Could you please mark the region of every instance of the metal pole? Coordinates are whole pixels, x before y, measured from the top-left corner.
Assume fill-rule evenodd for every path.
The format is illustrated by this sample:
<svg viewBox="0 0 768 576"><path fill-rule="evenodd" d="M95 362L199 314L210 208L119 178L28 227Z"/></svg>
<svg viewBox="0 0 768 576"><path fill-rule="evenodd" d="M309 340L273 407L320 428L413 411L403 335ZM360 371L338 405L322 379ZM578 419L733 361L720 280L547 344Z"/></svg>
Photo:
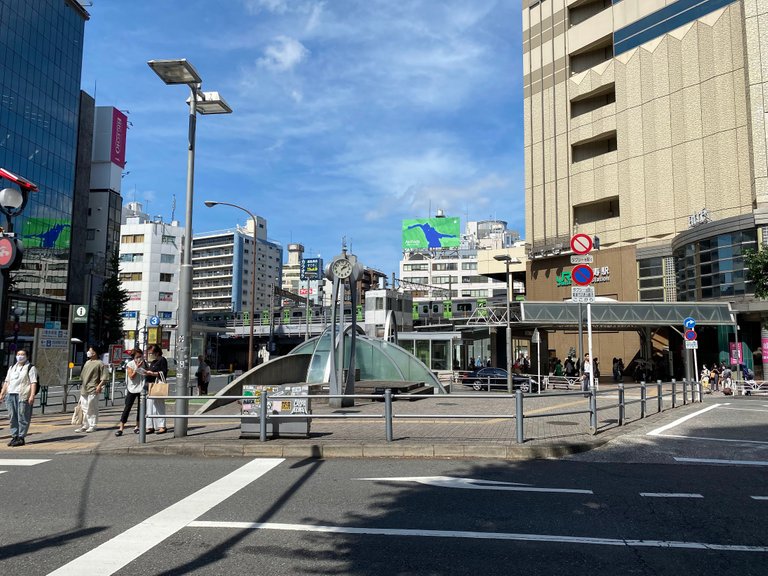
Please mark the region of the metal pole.
<svg viewBox="0 0 768 576"><path fill-rule="evenodd" d="M623 427L625 416L625 392L623 383L619 383L618 386L619 406L618 407L618 425Z"/></svg>
<svg viewBox="0 0 768 576"><path fill-rule="evenodd" d="M661 380L657 380L657 412L660 413L663 411L663 386Z"/></svg>
<svg viewBox="0 0 768 576"><path fill-rule="evenodd" d="M576 361L579 365L581 367L577 375L581 376L583 369L583 309L582 304L580 301L578 304L578 314L579 318L578 331L578 345L577 356Z"/></svg>
<svg viewBox="0 0 768 576"><path fill-rule="evenodd" d="M590 415L590 425L591 431L593 435L597 433L597 421L597 391L592 390L589 397Z"/></svg>
<svg viewBox="0 0 768 576"><path fill-rule="evenodd" d="M688 389L688 385L687 387L688 382L685 378L683 381L683 405L687 405Z"/></svg>
<svg viewBox="0 0 768 576"><path fill-rule="evenodd" d="M179 360L178 364L175 390L177 396L185 396L188 387L190 351L192 333L191 328L192 302L192 230L194 183L195 139L196 123L196 103L199 86L190 86L188 144L188 157L184 240L179 288L179 305L176 348ZM174 437L178 438L187 436L188 423L185 418L176 418L174 425ZM188 413L188 399L176 398L175 403L175 414L184 415Z"/></svg>
<svg viewBox="0 0 768 576"><path fill-rule="evenodd" d="M540 344L541 336L539 333L539 337L537 343L537 368L538 394L541 394L542 383L541 380L541 369L540 365L541 361L540 350Z"/></svg>
<svg viewBox="0 0 768 576"><path fill-rule="evenodd" d="M506 337L507 391L511 395L514 391L513 382L513 377L512 368L513 364L512 359L512 343L511 320L511 310L510 303L511 293L509 264L511 260L505 260L506 268L506 278L507 282L506 299Z"/></svg>
<svg viewBox="0 0 768 576"><path fill-rule="evenodd" d="M590 366L589 375L589 386L590 390L594 390L594 363L592 347L592 333L591 310L591 304L587 302L587 322L588 344L588 350ZM582 361L582 367L583 365L583 359Z"/></svg>
<svg viewBox="0 0 768 576"><path fill-rule="evenodd" d="M677 392L676 385L676 380L672 378L671 382L672 394L672 408L674 409L676 406L676 396Z"/></svg>
<svg viewBox="0 0 768 576"><path fill-rule="evenodd" d="M645 418L646 414L647 390L646 383L644 380L641 384L641 411L640 418Z"/></svg>
<svg viewBox="0 0 768 576"><path fill-rule="evenodd" d="M515 408L516 412L515 416L516 422L516 443L525 443L524 428L524 413L523 394L521 390L517 390L515 393Z"/></svg>
<svg viewBox="0 0 768 576"><path fill-rule="evenodd" d="M261 392L260 397L261 402L260 405L259 431L260 435L260 442L266 442L267 438L267 414L268 392L265 390Z"/></svg>
<svg viewBox="0 0 768 576"><path fill-rule="evenodd" d="M252 266L251 275L251 288L250 311L249 320L250 320L249 343L248 364L250 370L254 367L254 335L255 313L256 272L257 260L257 235L258 223L255 215L246 210L251 217L253 224Z"/></svg>
<svg viewBox="0 0 768 576"><path fill-rule="evenodd" d="M139 443L142 444L146 443L146 404L147 390L142 388L140 395L139 402Z"/></svg>
<svg viewBox="0 0 768 576"><path fill-rule="evenodd" d="M307 286L307 291L305 303L305 314L306 324L305 341L309 340L310 323L309 316L309 309L310 311L309 302L309 297L311 288L310 287L310 280L308 279L306 280Z"/></svg>
<svg viewBox="0 0 768 576"><path fill-rule="evenodd" d="M393 440L392 396L392 391L389 387L385 391L385 417L386 439L387 442L392 442Z"/></svg>

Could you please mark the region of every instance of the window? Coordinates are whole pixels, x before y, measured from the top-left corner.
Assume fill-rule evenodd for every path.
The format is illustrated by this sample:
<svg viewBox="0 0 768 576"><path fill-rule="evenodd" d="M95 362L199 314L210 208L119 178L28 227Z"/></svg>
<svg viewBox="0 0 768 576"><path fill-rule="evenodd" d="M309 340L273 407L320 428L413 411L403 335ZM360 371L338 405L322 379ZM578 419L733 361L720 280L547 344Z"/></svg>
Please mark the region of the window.
<svg viewBox="0 0 768 576"><path fill-rule="evenodd" d="M477 270L477 262L462 262L462 270Z"/></svg>
<svg viewBox="0 0 768 576"><path fill-rule="evenodd" d="M144 234L129 234L121 236L121 243L144 243Z"/></svg>
<svg viewBox="0 0 768 576"><path fill-rule="evenodd" d="M120 255L120 262L143 262L143 253L125 253Z"/></svg>
<svg viewBox="0 0 768 576"><path fill-rule="evenodd" d="M599 135L589 140L572 145L572 163L575 163L613 152L617 150L617 138L616 131L615 130Z"/></svg>
<svg viewBox="0 0 768 576"><path fill-rule="evenodd" d="M458 269L457 263L436 263L432 266L433 271L453 271Z"/></svg>
<svg viewBox="0 0 768 576"><path fill-rule="evenodd" d="M173 274L169 273L160 273L160 281L163 282L173 282Z"/></svg>
<svg viewBox="0 0 768 576"><path fill-rule="evenodd" d="M159 301L165 302L169 302L173 301L173 293L171 292L159 292Z"/></svg>
<svg viewBox="0 0 768 576"><path fill-rule="evenodd" d="M571 101L571 118L575 118L581 115L591 112L600 108L616 102L615 84L612 83L575 99Z"/></svg>
<svg viewBox="0 0 768 576"><path fill-rule="evenodd" d="M428 271L428 263L421 263L419 264L403 264L403 271Z"/></svg>
<svg viewBox="0 0 768 576"><path fill-rule="evenodd" d="M141 295L143 294L139 291L130 291L129 293L128 291L129 300L132 301L137 301L141 300Z"/></svg>
<svg viewBox="0 0 768 576"><path fill-rule="evenodd" d="M432 280L434 284L451 284L449 283L458 284L458 276L434 276Z"/></svg>
<svg viewBox="0 0 768 576"><path fill-rule="evenodd" d="M608 198L596 202L574 206L573 211L574 221L579 224L584 224L606 220L612 218L619 217L620 213L619 204L619 196Z"/></svg>
<svg viewBox="0 0 768 576"><path fill-rule="evenodd" d="M175 236L171 235L163 235L162 238L162 243L165 244L170 244L174 245L176 244L176 240Z"/></svg>
<svg viewBox="0 0 768 576"><path fill-rule="evenodd" d="M478 283L487 284L489 280L487 277L483 276L465 276L467 277L463 277L463 282L466 283Z"/></svg>
<svg viewBox="0 0 768 576"><path fill-rule="evenodd" d="M171 264L175 263L175 255L173 254L161 254L161 263L169 263Z"/></svg>
<svg viewBox="0 0 768 576"><path fill-rule="evenodd" d="M613 35L612 34L603 38L595 44L591 45L580 52L570 55L570 68L571 74L582 72L613 58Z"/></svg>
<svg viewBox="0 0 768 576"><path fill-rule="evenodd" d="M130 281L142 281L142 272L126 272L119 274L119 279L121 282Z"/></svg>

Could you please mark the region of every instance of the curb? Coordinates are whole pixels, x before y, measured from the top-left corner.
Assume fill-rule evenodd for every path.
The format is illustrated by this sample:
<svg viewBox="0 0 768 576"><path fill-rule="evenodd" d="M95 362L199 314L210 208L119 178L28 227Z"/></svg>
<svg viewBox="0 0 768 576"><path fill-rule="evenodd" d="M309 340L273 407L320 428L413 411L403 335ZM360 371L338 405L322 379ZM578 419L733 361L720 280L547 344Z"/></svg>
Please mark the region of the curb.
<svg viewBox="0 0 768 576"><path fill-rule="evenodd" d="M609 442L612 438L606 437L597 437L592 441L531 445L493 445L444 443L440 444L394 443L389 444L341 443L294 444L223 442L193 444L139 445L120 448L94 448L61 452L61 454L140 455L211 457L215 458L234 457L271 457L313 459L348 458L476 459L490 459L514 461L545 459L555 459L595 449Z"/></svg>

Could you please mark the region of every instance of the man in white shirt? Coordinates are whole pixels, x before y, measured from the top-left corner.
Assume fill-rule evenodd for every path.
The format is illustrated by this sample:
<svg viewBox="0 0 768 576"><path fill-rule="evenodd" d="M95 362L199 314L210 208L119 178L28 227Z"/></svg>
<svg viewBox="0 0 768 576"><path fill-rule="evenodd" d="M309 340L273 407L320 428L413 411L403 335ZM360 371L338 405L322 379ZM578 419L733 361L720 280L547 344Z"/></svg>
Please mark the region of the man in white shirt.
<svg viewBox="0 0 768 576"><path fill-rule="evenodd" d="M7 445L13 447L25 445L25 437L28 431L32 415L32 410L34 399L37 389L38 380L36 368L29 363L26 350L18 350L16 356L16 363L10 367L0 392L0 402L5 399L9 416L12 439Z"/></svg>
<svg viewBox="0 0 768 576"><path fill-rule="evenodd" d="M585 353L583 362L582 367L584 373L582 383L582 391L588 391L592 388L593 384L592 379L592 364L590 358L589 353Z"/></svg>

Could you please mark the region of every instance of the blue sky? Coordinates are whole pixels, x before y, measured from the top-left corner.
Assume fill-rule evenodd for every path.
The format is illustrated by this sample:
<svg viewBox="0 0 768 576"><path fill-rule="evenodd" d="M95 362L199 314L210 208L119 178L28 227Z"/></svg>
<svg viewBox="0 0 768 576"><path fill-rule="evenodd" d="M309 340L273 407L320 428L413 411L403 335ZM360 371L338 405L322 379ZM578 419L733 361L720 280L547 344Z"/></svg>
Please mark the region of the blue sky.
<svg viewBox="0 0 768 576"><path fill-rule="evenodd" d="M282 243L302 242L308 256L321 255L327 260L339 252L344 235L361 261L391 275L401 257L401 219L426 217L440 207L462 221L498 217L524 233L520 2L505 0L226 0L94 0L86 27L82 86L102 105L112 105L129 112L126 175L123 180L123 198L147 203L149 213L170 219L172 198L176 194L176 218L183 221L186 171L187 88L164 85L146 64L149 59L188 58L203 77L203 90L218 90L233 108L232 115L198 118L194 224L195 233L227 228L245 220L243 212L225 207L205 208L204 199L237 202L267 219L269 237Z"/></svg>

